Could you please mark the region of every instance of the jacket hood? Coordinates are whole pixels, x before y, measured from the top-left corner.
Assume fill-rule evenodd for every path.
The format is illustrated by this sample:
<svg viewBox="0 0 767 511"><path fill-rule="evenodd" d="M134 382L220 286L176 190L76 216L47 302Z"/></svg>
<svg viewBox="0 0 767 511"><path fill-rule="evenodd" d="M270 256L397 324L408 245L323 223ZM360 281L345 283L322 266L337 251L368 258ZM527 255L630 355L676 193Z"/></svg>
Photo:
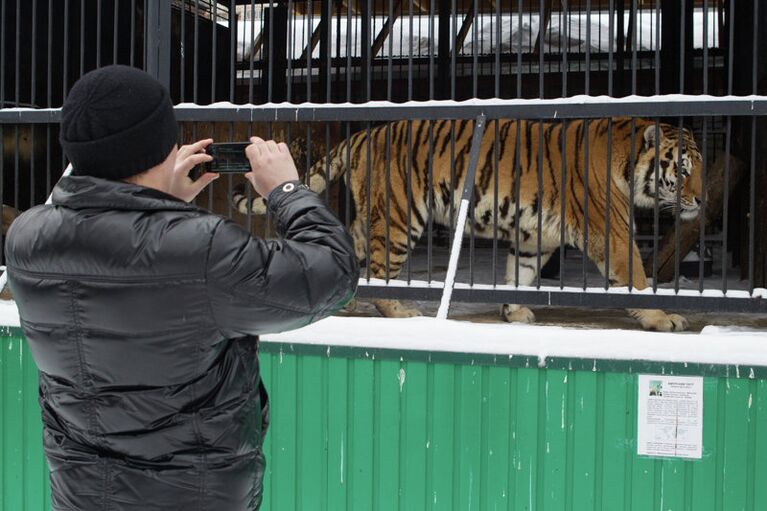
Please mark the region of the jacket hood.
<svg viewBox="0 0 767 511"><path fill-rule="evenodd" d="M67 207L73 209L109 209L132 210L161 210L206 211L192 204L187 203L171 195L158 190L121 181L111 180L90 176L65 176L54 186L52 201L54 205Z"/></svg>

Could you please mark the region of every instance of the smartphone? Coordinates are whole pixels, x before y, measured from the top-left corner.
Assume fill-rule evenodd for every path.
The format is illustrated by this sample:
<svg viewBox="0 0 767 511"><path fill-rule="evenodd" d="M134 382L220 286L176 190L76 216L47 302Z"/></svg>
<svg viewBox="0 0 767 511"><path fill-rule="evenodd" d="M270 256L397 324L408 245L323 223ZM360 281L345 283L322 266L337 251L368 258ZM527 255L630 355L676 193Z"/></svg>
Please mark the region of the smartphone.
<svg viewBox="0 0 767 511"><path fill-rule="evenodd" d="M250 143L213 143L207 146L206 151L214 159L206 165L207 172L224 173L245 173L251 171L250 163L245 154L245 149Z"/></svg>
<svg viewBox="0 0 767 511"><path fill-rule="evenodd" d="M250 143L212 143L206 147L206 153L213 157L212 161L196 167L190 172L189 177L195 181L203 174L207 172L234 174L251 172L250 164L245 154L245 149Z"/></svg>

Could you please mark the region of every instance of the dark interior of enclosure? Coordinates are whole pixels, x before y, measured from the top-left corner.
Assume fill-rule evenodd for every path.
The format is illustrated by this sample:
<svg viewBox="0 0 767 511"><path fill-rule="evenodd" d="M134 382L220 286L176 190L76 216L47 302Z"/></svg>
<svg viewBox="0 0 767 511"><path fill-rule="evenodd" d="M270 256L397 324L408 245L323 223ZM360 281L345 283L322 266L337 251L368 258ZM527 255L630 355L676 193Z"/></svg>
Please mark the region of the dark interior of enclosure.
<svg viewBox="0 0 767 511"><path fill-rule="evenodd" d="M704 94L716 96L765 94L765 54L767 39L760 27L767 16L767 9L756 0L564 0L481 1L453 0L284 1L268 3L246 0L215 2L204 0L5 0L0 8L0 106L57 109L77 78L91 69L114 63L160 69L176 103L210 104L221 101L236 103L357 103L380 100L395 102L483 98L558 98L582 95L620 97L631 95ZM717 265L736 269L750 288L767 286L767 260L757 241L767 237L766 173L759 149L765 146L764 118L693 115L682 118L657 118L659 122L692 128L709 168L724 150L741 162L742 172L728 176L725 221L708 226L701 254L719 251ZM44 201L66 163L57 141L57 123L26 123L22 116L18 122L2 121L1 190L4 205L23 210ZM346 136L369 126L367 118L352 122L294 128L289 136L310 138L304 169ZM184 127L184 135L215 133L218 138L241 139L255 129L225 123ZM653 213L636 213L637 240L646 248L654 244ZM349 209L342 179L333 195L341 216ZM660 218L660 235L674 228L674 217ZM436 229L431 241L446 244L447 231ZM479 250L490 242L466 239ZM220 213L234 215L230 200ZM231 189L231 182L215 186Z"/></svg>

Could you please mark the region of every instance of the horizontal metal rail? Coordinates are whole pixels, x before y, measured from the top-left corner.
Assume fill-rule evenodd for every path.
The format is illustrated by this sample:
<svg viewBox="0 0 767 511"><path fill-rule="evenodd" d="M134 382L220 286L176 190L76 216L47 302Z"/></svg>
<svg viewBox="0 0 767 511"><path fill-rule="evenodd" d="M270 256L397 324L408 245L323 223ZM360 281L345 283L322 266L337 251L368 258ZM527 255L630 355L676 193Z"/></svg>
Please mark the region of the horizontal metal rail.
<svg viewBox="0 0 767 511"><path fill-rule="evenodd" d="M681 294L628 293L600 292L586 292L582 290L551 290L490 288L480 285L469 287L456 284L451 297L452 302L501 304L508 303L543 306L564 306L612 309L619 308L658 308L668 310L690 310L729 313L767 313L767 299L760 297L712 296ZM443 293L442 286L423 287L417 286L394 286L366 285L361 281L357 291L357 297L364 299L397 299L431 301L439 301Z"/></svg>
<svg viewBox="0 0 767 511"><path fill-rule="evenodd" d="M680 95L617 98L584 96L556 99L472 100L456 102L452 100L402 103L377 101L360 104L289 104L245 105L223 104L200 107L184 104L175 107L177 120L184 122L230 121L249 122L269 121L292 122L427 120L452 119L474 119L482 114L489 119L513 118L558 120L563 119L603 118L616 116L637 117L767 116L767 96L698 96ZM61 117L61 109L36 109L12 108L0 110L0 124L13 124L58 123Z"/></svg>

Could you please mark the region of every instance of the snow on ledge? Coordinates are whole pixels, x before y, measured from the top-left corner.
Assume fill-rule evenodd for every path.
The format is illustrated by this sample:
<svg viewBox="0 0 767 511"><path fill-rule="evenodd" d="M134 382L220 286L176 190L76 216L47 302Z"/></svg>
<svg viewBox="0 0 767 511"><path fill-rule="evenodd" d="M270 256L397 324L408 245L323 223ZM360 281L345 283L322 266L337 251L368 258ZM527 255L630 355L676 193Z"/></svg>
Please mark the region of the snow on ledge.
<svg viewBox="0 0 767 511"><path fill-rule="evenodd" d="M262 342L417 351L486 354L504 356L531 356L537 358L540 366L544 366L547 357L609 360L641 360L645 361L730 365L767 366L767 330L758 330L741 327L707 326L698 334L680 334L647 332L639 330L608 330L536 325L490 324L428 318L396 319L382 318L332 317L309 326L289 332L263 335ZM19 327L19 317L15 302L1 300L0 305L0 326Z"/></svg>
<svg viewBox="0 0 767 511"><path fill-rule="evenodd" d="M442 352L487 354L502 356L532 356L538 358L540 367L544 365L547 357L611 360L642 360L647 361L731 365L767 366L767 331L717 326L706 327L700 334L682 334L647 332L639 330L608 330L546 326L501 324L482 324L450 320L442 321L432 318L403 319L332 317L301 329L285 333L264 335L261 341L314 345Z"/></svg>

